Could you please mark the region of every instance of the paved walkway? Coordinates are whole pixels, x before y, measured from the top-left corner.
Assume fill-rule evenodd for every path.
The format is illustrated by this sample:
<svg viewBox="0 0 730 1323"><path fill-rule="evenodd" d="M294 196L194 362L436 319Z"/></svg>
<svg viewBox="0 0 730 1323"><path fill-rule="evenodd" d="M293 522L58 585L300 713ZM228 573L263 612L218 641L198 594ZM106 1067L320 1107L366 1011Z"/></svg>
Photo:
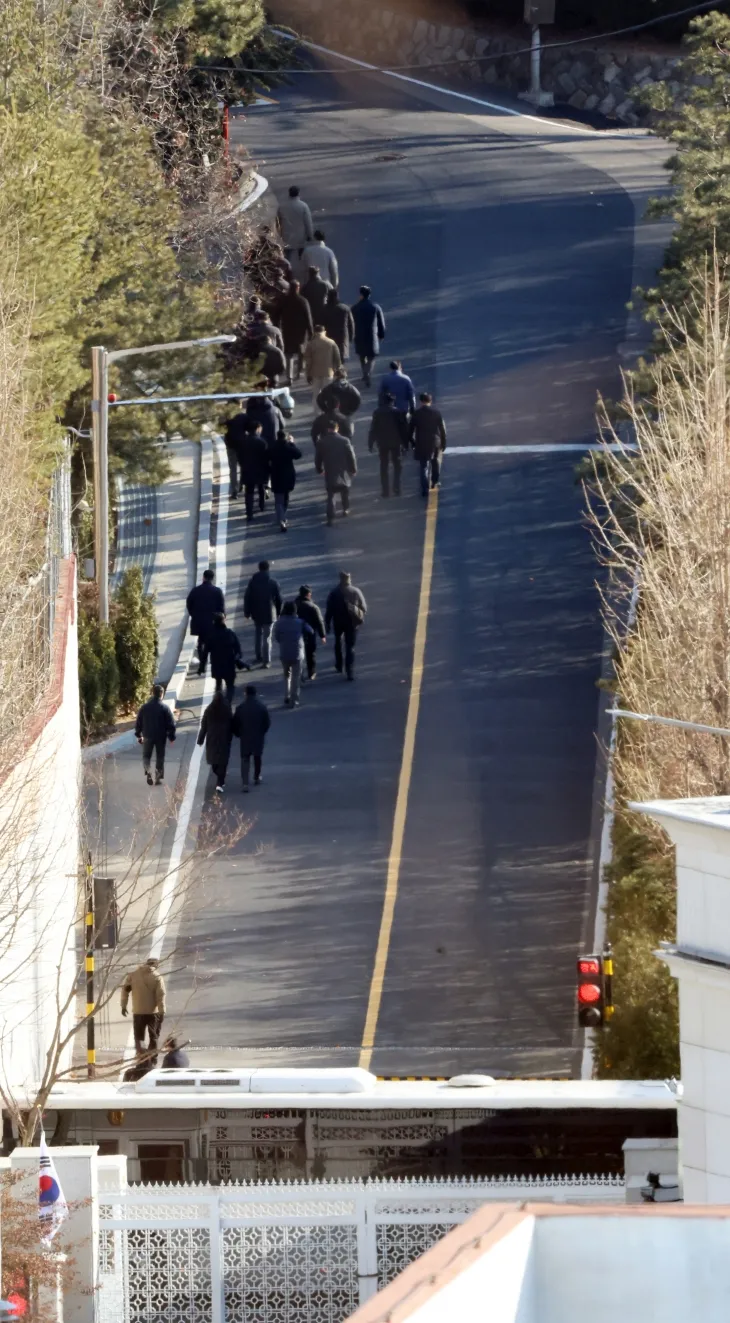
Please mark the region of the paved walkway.
<svg viewBox="0 0 730 1323"><path fill-rule="evenodd" d="M188 619L185 604L187 593L196 580L196 562L201 464L201 448L199 443L180 438L173 443L171 450L172 475L170 479L157 490L156 553L149 586L155 594L155 604L159 635L159 652L158 675L162 683L169 684L184 642Z"/></svg>
<svg viewBox="0 0 730 1323"><path fill-rule="evenodd" d="M197 716L182 711L178 724L178 739L167 749L164 787L151 792L142 775L140 750L130 729L87 751L84 761L85 812L96 872L115 878L118 906L126 933L116 956L98 955L98 990L103 995L105 980L120 984L128 955L130 967L148 955L174 839L187 766L197 733ZM161 488L127 488L121 507L115 574L141 563L145 574L145 589L154 593L159 636L159 675L176 701L187 652L186 593L199 576L197 562L200 553L207 560L211 490L209 439L204 441L205 459L199 442L179 437L170 445L171 476ZM117 996L97 1017L97 1062L118 1061L128 1047L129 1023L120 1019Z"/></svg>

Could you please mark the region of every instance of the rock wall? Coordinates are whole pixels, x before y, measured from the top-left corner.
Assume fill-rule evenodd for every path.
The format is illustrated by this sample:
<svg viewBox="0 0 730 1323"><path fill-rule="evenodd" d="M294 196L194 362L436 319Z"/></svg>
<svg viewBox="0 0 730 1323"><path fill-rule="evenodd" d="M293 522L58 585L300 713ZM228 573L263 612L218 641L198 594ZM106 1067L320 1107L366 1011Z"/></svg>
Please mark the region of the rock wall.
<svg viewBox="0 0 730 1323"><path fill-rule="evenodd" d="M513 37L491 36L469 28L437 24L407 14L370 6L356 0L270 0L269 9L274 20L288 25L322 45L382 66L415 65L477 88L499 87L518 93L529 85L529 54L514 54L528 43L527 28L524 42ZM641 124L647 117L637 99L637 90L653 82L665 82L676 92L680 84L673 79L677 55L643 54L616 47L586 44L553 51L542 49L542 86L554 95L556 103L596 111L629 125ZM543 36L549 42L549 28Z"/></svg>

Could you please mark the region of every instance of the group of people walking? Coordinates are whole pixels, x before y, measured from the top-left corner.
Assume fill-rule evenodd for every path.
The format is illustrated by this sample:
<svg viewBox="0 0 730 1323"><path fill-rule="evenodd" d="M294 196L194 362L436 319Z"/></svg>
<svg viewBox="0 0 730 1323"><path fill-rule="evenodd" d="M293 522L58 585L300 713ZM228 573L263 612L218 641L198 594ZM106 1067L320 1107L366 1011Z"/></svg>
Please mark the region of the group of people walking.
<svg viewBox="0 0 730 1323"><path fill-rule="evenodd" d="M323 230L314 228L311 211L294 185L279 206L278 221L283 246L282 277L265 310L259 295L251 298L240 332L243 357L259 362L262 378L258 388L265 393L285 381L291 387L305 374L317 414L311 428L316 470L324 477L327 524L333 524L337 499L344 518L350 514L350 492L358 470L354 439L354 417L362 403L361 391L348 379L346 364L353 344L360 361L364 386L371 387L373 368L386 332L385 316L366 285L361 286L358 300L351 308L339 298L339 264ZM251 396L226 426L225 436L231 473L231 498L244 494L247 523L265 511L269 492L273 495L276 518L283 533L287 532L290 500L297 481L296 463L303 453L286 429L283 412L270 394ZM422 392L417 403L413 383L395 359L380 382L378 401L369 426L368 448L379 453L382 498L401 495L403 457L412 449L419 466L422 496L440 484L441 457L446 446L446 425L429 392Z"/></svg>
<svg viewBox="0 0 730 1323"><path fill-rule="evenodd" d="M343 518L350 514L350 491L358 470L354 441L355 417L362 404L362 393L348 378L346 364L352 344L361 362L363 384L368 388L386 330L385 317L368 286L361 286L358 303L350 307L339 299L339 264L323 230L314 228L311 211L294 185L277 212L287 276L265 310L258 295L250 300L242 337L244 355L261 361L263 393L249 397L226 425L233 500L243 492L247 522L263 511L270 491L281 531L287 532L289 503L297 481L296 463L303 453L286 430L284 414L268 390L284 378L292 385L305 372L316 412L311 428L316 471L324 477L327 523L333 524L338 501ZM305 583L294 598L285 602L267 561L262 561L244 591L243 614L254 626L254 663L269 668L273 643L277 646L284 677L284 706L299 706L302 681L313 681L317 673L317 649L333 630L335 669L353 681L356 637L368 609L363 595L343 570L322 611ZM191 633L197 637L198 675L204 675L209 660L217 691L203 718L198 738L216 778L216 790L222 794L233 738L239 739L244 790L248 790L252 760L254 784L260 784L263 752L271 717L254 684L247 684L243 701L234 708L236 674L253 666L244 658L238 634L227 624L224 596L209 569L187 597ZM417 394L400 361L393 359L381 380L368 431L368 452L378 452L382 498L401 496L403 456L412 450L418 463L422 496L440 484L442 456L447 443L444 419L428 391ZM143 770L150 785L162 782L166 744L175 739L175 722L158 684L137 715L136 734L143 747Z"/></svg>
<svg viewBox="0 0 730 1323"><path fill-rule="evenodd" d="M277 646L284 679L284 707L299 707L302 683L317 678L317 649L333 632L335 670L353 682L357 632L368 612L363 592L352 583L349 572L341 571L322 612L308 584L301 585L295 598L285 601L268 562L263 560L249 580L243 598L243 617L254 625L254 662L265 670L271 666L272 645ZM214 774L216 793L223 794L234 737L239 740L243 791L248 793L252 762L254 786L261 783L264 745L271 723L270 715L254 684L246 684L243 701L234 707L236 672L251 669L253 664L245 661L237 633L227 625L224 593L215 583L214 570L206 569L201 582L190 591L186 600L191 634L197 638L198 676L204 676L209 660L216 691L202 718L197 743L205 746L206 759ZM161 685L156 684L148 701L138 711L135 730L143 749L143 770L149 785L163 782L166 744L176 738L175 721ZM153 754L156 760L154 780L150 766Z"/></svg>

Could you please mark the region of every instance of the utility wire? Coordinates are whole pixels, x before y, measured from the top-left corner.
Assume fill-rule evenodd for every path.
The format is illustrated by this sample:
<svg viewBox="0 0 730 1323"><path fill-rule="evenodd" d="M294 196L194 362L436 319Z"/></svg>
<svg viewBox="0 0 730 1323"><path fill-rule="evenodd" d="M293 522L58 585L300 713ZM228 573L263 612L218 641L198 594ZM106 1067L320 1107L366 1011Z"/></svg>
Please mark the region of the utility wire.
<svg viewBox="0 0 730 1323"><path fill-rule="evenodd" d="M527 46L513 50L506 50L498 53L469 56L468 61L454 59L442 61L433 61L433 65L409 64L394 66L372 66L364 69L352 68L345 71L342 67L330 68L289 68L203 65L195 66L196 71L221 71L229 73L243 73L274 76L285 75L327 75L347 73L364 74L369 75L376 72L385 74L417 69L422 72L430 67L437 68L468 63L482 64L487 62L531 53L532 48ZM587 43L597 43L613 37L640 31L677 18L700 14L712 9L719 9L718 0L707 0L703 3L647 20L641 23L604 33L557 42L542 43L541 52L569 48ZM297 40L294 36L286 35L286 39ZM302 38L302 45L311 44Z"/></svg>

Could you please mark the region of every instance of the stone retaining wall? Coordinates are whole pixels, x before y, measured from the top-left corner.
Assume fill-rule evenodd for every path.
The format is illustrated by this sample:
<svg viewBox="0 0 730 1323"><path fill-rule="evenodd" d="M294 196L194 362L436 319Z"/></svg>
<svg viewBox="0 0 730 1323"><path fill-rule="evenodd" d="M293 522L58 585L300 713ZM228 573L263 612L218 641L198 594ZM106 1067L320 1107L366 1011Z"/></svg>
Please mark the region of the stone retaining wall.
<svg viewBox="0 0 730 1323"><path fill-rule="evenodd" d="M472 29L433 23L417 17L367 5L357 0L270 0L269 8L274 20L288 25L322 45L382 66L416 65L478 88L501 87L513 92L523 91L529 84L529 55L513 53L530 42L526 29L524 42L513 37L489 36ZM556 103L596 111L630 125L642 123L647 116L637 101L637 90L653 82L666 82L674 92L680 89L674 78L677 55L643 54L616 47L588 44L551 51L544 48L542 60L542 86L554 95ZM488 62L474 57L497 56ZM550 29L545 29L544 39L550 42Z"/></svg>

